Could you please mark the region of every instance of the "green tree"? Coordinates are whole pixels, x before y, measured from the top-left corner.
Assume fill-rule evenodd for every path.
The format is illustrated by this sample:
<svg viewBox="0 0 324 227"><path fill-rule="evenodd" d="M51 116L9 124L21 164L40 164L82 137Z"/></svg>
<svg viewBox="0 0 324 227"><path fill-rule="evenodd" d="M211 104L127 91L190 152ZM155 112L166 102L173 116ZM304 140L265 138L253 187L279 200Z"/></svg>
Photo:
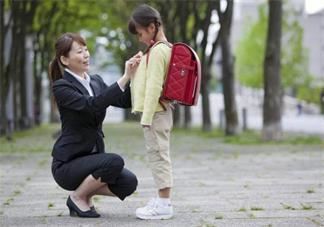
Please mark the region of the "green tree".
<svg viewBox="0 0 324 227"><path fill-rule="evenodd" d="M282 37L281 60L282 68L281 66L282 83L283 87L293 95L297 95L298 88L304 85L309 80L307 52L303 46L303 29L298 21L298 12L288 4L284 2L284 12L282 24ZM246 32L240 41L236 51L237 60L236 71L240 82L244 85L262 89L263 83L263 79L262 75L263 71L263 58L265 51L265 46L267 26L268 17L267 12L267 5L262 4L259 8L259 16L257 20L251 24L246 24Z"/></svg>
<svg viewBox="0 0 324 227"><path fill-rule="evenodd" d="M34 122L38 122L30 114L32 108L40 109L41 86L42 74L47 73L48 65L53 56L53 45L58 35L67 32L74 32L87 31L87 42L90 48L94 47L96 34L106 21L101 16L112 3L105 1L85 1L71 0L67 1L55 0L51 1L33 0L27 0L23 1L15 0L7 0L5 1L0 1L0 28L1 32L0 47L0 83L1 97L0 101L1 127L0 134L6 133L8 136L8 131L22 129L32 127ZM30 81L30 73L26 73L26 67L30 62L34 63L32 72L35 82L33 87ZM11 99L9 103L11 112L12 119L9 123L5 104L8 99L9 91ZM32 61L26 61L26 54L28 48L33 48L34 55ZM5 55L5 47L9 47L10 52ZM33 90L34 96L26 95L31 90ZM29 43L32 39L32 47ZM5 57L9 61L4 61ZM8 90L11 85L11 91Z"/></svg>
<svg viewBox="0 0 324 227"><path fill-rule="evenodd" d="M33 121L40 123L40 119L25 119L27 107L31 102L37 110L41 109L42 80L47 73L48 66L54 55L54 42L60 34L67 32L80 32L86 39L90 52L94 51L97 37L105 37L108 41L107 48L113 54L114 64L117 64L123 72L124 61L138 51L138 44L135 37L130 35L127 30L127 23L131 12L142 0L109 1L105 0L53 0L49 1L37 0L0 0L0 88L1 92L0 105L0 135L5 133L7 129L6 103L9 89L12 85L15 90L10 94L15 96L10 103L14 112L14 130L32 126ZM219 38L215 37L211 53L207 57L206 50L209 24L211 24L211 13L219 0L207 1L193 1L151 0L145 2L157 8L161 13L165 24L167 35L171 42L180 41L187 42L193 46L203 59L202 63L205 70L204 79L207 88L210 80L210 69ZM211 128L208 94L208 89L201 89L204 97L203 107L204 111L204 128ZM32 63L33 86L27 84L26 70L24 66ZM26 41L32 40L32 45L33 59L26 61ZM33 90L33 97L24 103L26 90ZM54 103L52 101L51 120L57 119ZM5 62L5 48L10 46L10 53ZM186 125L190 115L188 109L186 109ZM197 43L197 37L202 34L203 40ZM6 41L6 37L12 37L11 42ZM19 126L21 121L24 127ZM9 15L7 20L5 15Z"/></svg>
<svg viewBox="0 0 324 227"><path fill-rule="evenodd" d="M246 31L239 43L239 44L236 50L236 59L235 70L239 80L243 85L259 88L263 86L262 78L263 68L263 58L265 50L266 31L267 23L267 19L266 8L263 4L259 9L259 17L256 21L251 24L246 24L244 31ZM248 22L250 18L246 18Z"/></svg>

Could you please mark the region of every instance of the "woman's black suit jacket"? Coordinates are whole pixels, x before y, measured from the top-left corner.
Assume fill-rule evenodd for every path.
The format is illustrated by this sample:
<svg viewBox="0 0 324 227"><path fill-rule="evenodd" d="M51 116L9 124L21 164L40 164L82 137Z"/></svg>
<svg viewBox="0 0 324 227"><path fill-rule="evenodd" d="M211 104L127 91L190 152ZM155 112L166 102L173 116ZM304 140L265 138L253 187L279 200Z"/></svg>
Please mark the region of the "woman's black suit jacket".
<svg viewBox="0 0 324 227"><path fill-rule="evenodd" d="M62 125L61 134L57 141L55 143L53 148L52 155L56 160L66 162L75 158L89 154L93 151L94 146L96 145L97 152L101 153L105 151L103 138L102 123L106 114L106 109L109 105L126 108L131 107L130 89L128 85L124 93L116 82L110 86L106 85L100 76L96 75L90 76L91 80L90 85L95 96L91 97L86 89L79 81L66 71L64 71L63 78L53 82L53 92L59 111Z"/></svg>

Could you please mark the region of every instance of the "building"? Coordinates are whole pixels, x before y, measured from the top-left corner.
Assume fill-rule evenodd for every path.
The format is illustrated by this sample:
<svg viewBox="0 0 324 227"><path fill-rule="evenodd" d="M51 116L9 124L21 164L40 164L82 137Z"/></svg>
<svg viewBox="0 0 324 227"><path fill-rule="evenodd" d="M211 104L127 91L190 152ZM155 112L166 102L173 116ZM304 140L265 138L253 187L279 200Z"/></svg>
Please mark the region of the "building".
<svg viewBox="0 0 324 227"><path fill-rule="evenodd" d="M290 0L290 6L295 8L299 15L298 19L304 30L304 34L303 45L307 49L308 53L309 61L308 69L311 75L315 77L317 86L324 87L324 9L320 11L310 14L307 13L305 9L305 0ZM244 29L246 25L258 19L258 8L260 4L266 3L266 1L264 0L257 1L253 0L236 0L234 3L234 15L232 27L232 37L233 51L244 33Z"/></svg>
<svg viewBox="0 0 324 227"><path fill-rule="evenodd" d="M311 74L317 79L316 81L318 85L324 87L324 9L320 11L313 14L304 14L304 46L308 49L309 53L308 52L309 58L309 70Z"/></svg>

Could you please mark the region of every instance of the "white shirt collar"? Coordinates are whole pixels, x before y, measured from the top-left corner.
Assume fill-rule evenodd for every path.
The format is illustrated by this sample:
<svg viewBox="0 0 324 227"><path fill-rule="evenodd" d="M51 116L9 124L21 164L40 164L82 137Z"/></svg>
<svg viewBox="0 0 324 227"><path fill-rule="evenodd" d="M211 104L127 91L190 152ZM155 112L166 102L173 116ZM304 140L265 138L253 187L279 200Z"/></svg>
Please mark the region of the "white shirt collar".
<svg viewBox="0 0 324 227"><path fill-rule="evenodd" d="M86 72L84 73L85 77L86 78L83 78L78 75L67 68L65 68L65 71L69 72L69 73L82 83L86 81L86 82L90 83L90 77Z"/></svg>
<svg viewBox="0 0 324 227"><path fill-rule="evenodd" d="M84 73L85 77L86 78L83 78L79 76L67 68L65 68L65 72L66 71L69 73L83 85L88 92L90 96L94 96L93 90L92 89L90 85L90 76L86 73Z"/></svg>

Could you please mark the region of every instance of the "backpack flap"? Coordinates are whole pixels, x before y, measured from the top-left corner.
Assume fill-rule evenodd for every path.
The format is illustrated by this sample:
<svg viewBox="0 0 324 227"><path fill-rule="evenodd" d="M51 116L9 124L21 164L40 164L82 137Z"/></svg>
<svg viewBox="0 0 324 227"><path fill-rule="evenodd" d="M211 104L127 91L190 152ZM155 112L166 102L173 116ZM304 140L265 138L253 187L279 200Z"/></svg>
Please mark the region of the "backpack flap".
<svg viewBox="0 0 324 227"><path fill-rule="evenodd" d="M201 76L201 68L199 59L197 55L193 49L189 46L183 43L175 43L172 48L171 58L162 93L162 98L174 101L176 101L180 104L189 106L197 104L198 99L200 90Z"/></svg>

